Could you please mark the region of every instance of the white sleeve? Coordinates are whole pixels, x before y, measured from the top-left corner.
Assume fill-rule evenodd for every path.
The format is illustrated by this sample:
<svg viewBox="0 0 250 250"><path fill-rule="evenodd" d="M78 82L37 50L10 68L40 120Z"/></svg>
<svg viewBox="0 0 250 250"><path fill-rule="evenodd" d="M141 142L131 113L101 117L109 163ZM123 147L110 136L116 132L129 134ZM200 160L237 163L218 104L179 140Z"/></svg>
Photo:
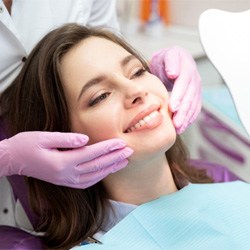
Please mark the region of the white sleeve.
<svg viewBox="0 0 250 250"><path fill-rule="evenodd" d="M92 6L90 16L88 21L87 24L94 27L103 26L111 28L115 30L115 31L119 31L120 29L117 16L116 1L117 0L95 0L92 2Z"/></svg>

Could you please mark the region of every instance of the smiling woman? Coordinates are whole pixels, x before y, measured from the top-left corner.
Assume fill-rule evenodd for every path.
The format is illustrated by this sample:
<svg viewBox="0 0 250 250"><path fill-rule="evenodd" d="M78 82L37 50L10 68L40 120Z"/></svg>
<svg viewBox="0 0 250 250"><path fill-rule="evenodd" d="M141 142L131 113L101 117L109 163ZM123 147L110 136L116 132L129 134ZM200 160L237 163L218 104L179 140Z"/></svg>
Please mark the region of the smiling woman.
<svg viewBox="0 0 250 250"><path fill-rule="evenodd" d="M202 171L192 168L188 163L188 157L180 138L176 135L168 105L169 98L168 93L163 84L158 78L150 73L146 61L128 44L120 37L106 30L88 28L74 24L69 24L51 32L42 39L34 49L28 58L21 72L10 87L2 96L1 103L6 121L9 126L9 134L13 135L22 131L42 130L47 131L69 131L87 134L90 138L89 144L112 138L121 138L125 140L130 148L134 149L134 154L130 157L128 166L124 169L108 176L104 180L89 188L82 190L58 186L31 178L27 178L29 187L32 206L39 216L40 224L37 230L45 232L44 239L49 248L69 248L93 236L98 237L106 232L137 206L161 196L175 192L191 182L208 182L212 181Z"/></svg>

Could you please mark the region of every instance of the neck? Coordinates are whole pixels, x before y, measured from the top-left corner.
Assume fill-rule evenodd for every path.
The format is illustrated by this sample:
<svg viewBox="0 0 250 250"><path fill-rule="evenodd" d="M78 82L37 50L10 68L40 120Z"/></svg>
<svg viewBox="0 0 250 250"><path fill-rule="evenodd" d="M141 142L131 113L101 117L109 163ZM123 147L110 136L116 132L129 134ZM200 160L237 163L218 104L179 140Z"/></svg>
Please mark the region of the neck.
<svg viewBox="0 0 250 250"><path fill-rule="evenodd" d="M110 199L127 203L138 205L145 203L158 198L163 195L169 194L177 191L170 168L165 155L162 155L161 157L148 160L143 163L144 164L140 163L140 166L136 164L132 164L128 166L123 170L109 176L103 181L104 185L106 188Z"/></svg>

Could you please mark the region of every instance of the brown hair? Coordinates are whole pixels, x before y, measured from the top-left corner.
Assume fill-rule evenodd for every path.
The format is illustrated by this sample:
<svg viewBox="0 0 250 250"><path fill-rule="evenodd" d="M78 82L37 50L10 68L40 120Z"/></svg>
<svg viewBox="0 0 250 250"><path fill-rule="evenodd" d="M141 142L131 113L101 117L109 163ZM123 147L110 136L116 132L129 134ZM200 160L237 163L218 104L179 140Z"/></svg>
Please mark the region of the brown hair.
<svg viewBox="0 0 250 250"><path fill-rule="evenodd" d="M70 122L68 109L64 92L62 86L59 71L61 58L73 47L84 39L93 36L105 38L121 46L140 60L146 69L148 69L146 61L129 45L119 36L103 29L89 28L75 24L68 24L50 32L38 43L29 56L20 73L9 88L4 93L1 98L1 102L2 112L9 129L9 135L11 136L24 131L51 131L70 132ZM45 231L44 239L49 248L68 248L73 246L92 235L100 229L104 220L105 212L108 205L104 188L100 182L93 186L84 190L58 186L32 178L28 178L28 182L32 206L40 218L40 224L37 230ZM180 188L189 182L210 182L211 180L202 171L192 168L188 163L188 156L186 151L179 138L177 137L176 143L166 154L168 160L177 186Z"/></svg>

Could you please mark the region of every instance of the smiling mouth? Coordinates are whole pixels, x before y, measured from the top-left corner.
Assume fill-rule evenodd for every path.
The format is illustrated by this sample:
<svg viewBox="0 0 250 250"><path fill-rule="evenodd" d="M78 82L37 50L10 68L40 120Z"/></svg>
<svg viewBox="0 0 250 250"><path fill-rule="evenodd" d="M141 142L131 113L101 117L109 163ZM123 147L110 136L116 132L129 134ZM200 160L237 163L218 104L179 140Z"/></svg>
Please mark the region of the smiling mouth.
<svg viewBox="0 0 250 250"><path fill-rule="evenodd" d="M157 126L159 123L160 118L161 116L159 110L155 110L138 121L137 123L125 130L125 133L129 133L131 132L138 131L149 128L153 128Z"/></svg>

